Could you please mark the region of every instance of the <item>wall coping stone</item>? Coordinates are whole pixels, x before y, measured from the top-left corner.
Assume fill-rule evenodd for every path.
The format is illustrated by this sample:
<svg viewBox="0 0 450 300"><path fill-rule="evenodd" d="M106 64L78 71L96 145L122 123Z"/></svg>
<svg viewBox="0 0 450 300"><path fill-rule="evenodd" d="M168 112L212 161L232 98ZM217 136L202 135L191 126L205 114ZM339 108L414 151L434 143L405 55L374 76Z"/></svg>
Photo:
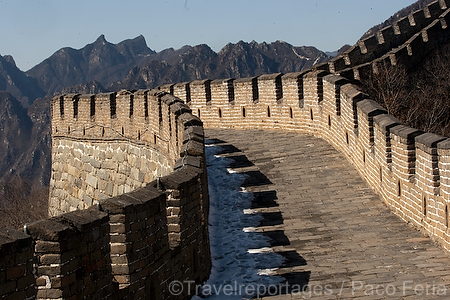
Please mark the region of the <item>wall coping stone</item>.
<svg viewBox="0 0 450 300"><path fill-rule="evenodd" d="M190 113L191 111L191 110L188 105L185 104L181 101L175 101L170 104L170 111L177 116L179 116L186 113Z"/></svg>
<svg viewBox="0 0 450 300"><path fill-rule="evenodd" d="M349 83L349 81L348 79L337 74L330 74L323 77L323 78L325 81L335 85L336 86L342 86L348 83Z"/></svg>
<svg viewBox="0 0 450 300"><path fill-rule="evenodd" d="M164 189L177 189L182 184L191 181L194 177L200 173L201 173L201 169L192 167L192 166L185 165L185 166L176 170L167 176L161 177L160 181Z"/></svg>
<svg viewBox="0 0 450 300"><path fill-rule="evenodd" d="M213 81L210 79L205 79L201 80L195 80L190 82L190 85L203 85L207 83Z"/></svg>
<svg viewBox="0 0 450 300"><path fill-rule="evenodd" d="M33 241L29 235L15 229L7 228L0 228L0 253L9 254L15 252L19 248L23 248L32 246Z"/></svg>
<svg viewBox="0 0 450 300"><path fill-rule="evenodd" d="M446 139L442 141L437 143L437 148L441 150L450 150L450 138L446 138Z"/></svg>
<svg viewBox="0 0 450 300"><path fill-rule="evenodd" d="M420 149L428 153L429 154L435 154L437 146L438 143L446 139L445 137L435 134L426 132L416 137L415 142L416 140L416 146Z"/></svg>
<svg viewBox="0 0 450 300"><path fill-rule="evenodd" d="M374 116L387 113L386 109L385 109L375 101L369 99L365 99L360 101L356 104L359 109L365 114L369 117L374 117Z"/></svg>
<svg viewBox="0 0 450 300"><path fill-rule="evenodd" d="M189 113L184 113L179 117L182 121L183 119L184 125L185 127L190 126L203 126L203 122L198 117L193 115Z"/></svg>
<svg viewBox="0 0 450 300"><path fill-rule="evenodd" d="M191 81L185 81L187 82L183 82L174 84L174 87L180 87L188 85L190 82Z"/></svg>
<svg viewBox="0 0 450 300"><path fill-rule="evenodd" d="M84 232L100 225L105 222L105 218L108 218L108 215L104 212L99 211L97 207L93 206L95 207L90 207L82 211L78 210L71 212L66 213L53 218L57 221L75 228L80 231Z"/></svg>
<svg viewBox="0 0 450 300"><path fill-rule="evenodd" d="M99 206L101 210L106 212L110 214L127 214L135 211L136 207L142 204L142 200L132 197L131 193L126 193L128 194L123 194L115 197L102 200L99 201Z"/></svg>
<svg viewBox="0 0 450 300"><path fill-rule="evenodd" d="M59 241L63 239L67 238L76 234L76 233L69 225L63 224L52 218L49 219L41 220L31 223L27 225L27 230L30 235L35 239L49 241Z"/></svg>
<svg viewBox="0 0 450 300"><path fill-rule="evenodd" d="M374 123L379 127L383 134L389 134L391 128L397 125L403 124L402 123L402 122L393 116L388 114L380 114L375 116L374 117Z"/></svg>
<svg viewBox="0 0 450 300"><path fill-rule="evenodd" d="M233 78L227 78L225 79L216 79L211 81L211 84L219 84L228 83L237 79Z"/></svg>
<svg viewBox="0 0 450 300"><path fill-rule="evenodd" d="M285 75L282 73L274 73L272 74L268 74L260 75L259 78L261 80L274 80L279 77Z"/></svg>
<svg viewBox="0 0 450 300"><path fill-rule="evenodd" d="M308 72L304 71L301 71L303 72L297 72L289 73L282 75L282 79L302 79L305 74Z"/></svg>
<svg viewBox="0 0 450 300"><path fill-rule="evenodd" d="M260 76L253 76L255 77L250 77L235 79L234 83L235 82L236 83L240 83L251 82L259 77Z"/></svg>
<svg viewBox="0 0 450 300"><path fill-rule="evenodd" d="M202 154L204 151L204 147L203 142L200 142L193 140L190 141L185 143L180 150L180 156L182 157L187 155L198 156L202 155Z"/></svg>
<svg viewBox="0 0 450 300"><path fill-rule="evenodd" d="M420 135L424 133L423 131L419 130L401 124L398 125L391 128L391 133L401 138L409 144L414 143L415 138Z"/></svg>
<svg viewBox="0 0 450 300"><path fill-rule="evenodd" d="M182 158L177 160L175 164L174 169L178 169L184 166L189 166L197 168L200 168L202 164L202 162L201 158L197 157L194 157L190 155L186 156L185 156Z"/></svg>
<svg viewBox="0 0 450 300"><path fill-rule="evenodd" d="M355 101L359 101L368 98L368 95L363 92L356 86L353 84L350 83L343 85L341 88L342 93L355 102Z"/></svg>

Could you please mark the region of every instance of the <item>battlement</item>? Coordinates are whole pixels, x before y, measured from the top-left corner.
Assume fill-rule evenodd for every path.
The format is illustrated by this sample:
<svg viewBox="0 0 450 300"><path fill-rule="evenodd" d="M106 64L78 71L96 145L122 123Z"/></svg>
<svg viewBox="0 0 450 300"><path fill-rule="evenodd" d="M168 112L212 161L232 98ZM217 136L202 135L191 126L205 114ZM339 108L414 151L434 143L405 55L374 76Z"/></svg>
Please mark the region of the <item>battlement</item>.
<svg viewBox="0 0 450 300"><path fill-rule="evenodd" d="M387 114L386 110L360 91L359 87L344 77L321 70L310 70L302 73L275 74L232 80L216 80L210 82L211 95L206 95L206 89L191 89L188 83L184 83L183 87L190 90L191 99L189 105L195 115L200 116L206 128L263 129L274 130L287 130L310 134L323 138L344 154L373 189L377 191L391 209L404 220L413 224L441 243L446 249L450 250L450 239L448 207L450 200L450 173L447 169L450 160L449 139L407 127L395 118ZM159 88L166 89L167 85Z"/></svg>
<svg viewBox="0 0 450 300"><path fill-rule="evenodd" d="M119 195L143 186L160 176L168 175L184 155L186 150L192 151L184 147L186 140L185 123L190 122L202 126L199 119L194 120L188 107L178 99L172 96L158 91L141 90L136 92L124 91L94 95L69 94L53 98L51 103L53 144L52 151L52 175L50 185L50 215L54 216L77 209L85 209L103 199Z"/></svg>
<svg viewBox="0 0 450 300"><path fill-rule="evenodd" d="M332 73L337 73L349 78L360 79L361 74L365 74L380 62L385 61L392 65L396 65L400 62L409 65L420 60L427 54L448 35L449 14L450 2L447 0L440 0L432 3L421 10L415 11L408 16L396 21L393 25L385 27L372 36L360 41L341 55L315 68L322 69Z"/></svg>

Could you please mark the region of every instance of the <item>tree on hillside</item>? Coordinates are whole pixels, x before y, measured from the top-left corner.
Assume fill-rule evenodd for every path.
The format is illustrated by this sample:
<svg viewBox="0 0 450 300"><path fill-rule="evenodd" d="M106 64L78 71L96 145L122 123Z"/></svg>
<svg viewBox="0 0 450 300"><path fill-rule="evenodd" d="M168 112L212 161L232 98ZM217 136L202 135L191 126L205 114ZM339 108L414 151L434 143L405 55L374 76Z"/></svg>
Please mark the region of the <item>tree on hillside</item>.
<svg viewBox="0 0 450 300"><path fill-rule="evenodd" d="M421 64L412 69L400 64L393 66L386 62L379 63L371 74L360 81L367 94L385 108L387 109L388 113L396 117L406 125L424 131L438 134L449 137L450 131L450 45L448 44L435 51L422 61Z"/></svg>
<svg viewBox="0 0 450 300"><path fill-rule="evenodd" d="M25 224L38 220L47 218L48 214L48 187L40 187L32 186L19 177L16 177L0 188L0 227L6 227L19 229L21 227Z"/></svg>

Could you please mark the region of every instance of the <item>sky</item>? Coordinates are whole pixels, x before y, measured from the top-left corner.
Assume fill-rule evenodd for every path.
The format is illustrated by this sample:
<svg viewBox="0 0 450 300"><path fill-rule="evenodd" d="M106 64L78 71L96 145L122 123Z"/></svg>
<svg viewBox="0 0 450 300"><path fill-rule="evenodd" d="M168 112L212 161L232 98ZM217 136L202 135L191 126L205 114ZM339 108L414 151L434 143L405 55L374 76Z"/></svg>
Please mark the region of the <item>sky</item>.
<svg viewBox="0 0 450 300"><path fill-rule="evenodd" d="M157 52L170 47L177 49L185 45L208 44L216 53L229 42L236 43L241 40L272 43L279 39L295 46L313 46L323 51L335 51L345 44L353 44L371 27L382 22L401 9L415 2L415 0L235 0L111 0L0 0L0 55L12 55L17 65L21 70L26 71L64 47L79 49L95 41L101 34L105 35L106 40L114 44L143 35L149 47Z"/></svg>

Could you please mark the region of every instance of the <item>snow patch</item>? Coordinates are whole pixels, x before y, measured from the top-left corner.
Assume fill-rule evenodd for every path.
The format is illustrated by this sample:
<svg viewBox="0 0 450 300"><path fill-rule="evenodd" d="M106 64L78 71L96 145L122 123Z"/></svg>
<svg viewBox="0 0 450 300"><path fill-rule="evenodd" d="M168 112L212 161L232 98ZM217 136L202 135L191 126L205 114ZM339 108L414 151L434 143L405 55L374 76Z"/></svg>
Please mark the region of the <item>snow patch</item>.
<svg viewBox="0 0 450 300"><path fill-rule="evenodd" d="M258 271L258 274L261 275L271 276L272 275L277 275L277 272L275 272L279 269L277 268L275 268L271 269L262 269Z"/></svg>
<svg viewBox="0 0 450 300"><path fill-rule="evenodd" d="M227 172L230 174L238 173L238 172L230 168L227 168Z"/></svg>
<svg viewBox="0 0 450 300"><path fill-rule="evenodd" d="M273 249L268 247L263 247L265 248L254 249L250 249L249 248L248 253L271 253L275 251Z"/></svg>
<svg viewBox="0 0 450 300"><path fill-rule="evenodd" d="M245 286L268 285L277 285L283 282L283 278L274 274L266 274L260 271L278 268L285 259L270 248L270 239L256 230L262 217L251 209L251 204L254 194L241 187L248 175L233 172L229 167L232 159L217 155L223 149L219 146L210 143L212 141L206 141L206 155L210 202L209 228L212 262L211 274L208 280L200 290L201 292L215 286L217 292L225 285L240 287ZM242 295L237 292L233 295L218 292L201 295L202 299L236 299L248 298L248 295ZM195 297L191 299L201 299Z"/></svg>

